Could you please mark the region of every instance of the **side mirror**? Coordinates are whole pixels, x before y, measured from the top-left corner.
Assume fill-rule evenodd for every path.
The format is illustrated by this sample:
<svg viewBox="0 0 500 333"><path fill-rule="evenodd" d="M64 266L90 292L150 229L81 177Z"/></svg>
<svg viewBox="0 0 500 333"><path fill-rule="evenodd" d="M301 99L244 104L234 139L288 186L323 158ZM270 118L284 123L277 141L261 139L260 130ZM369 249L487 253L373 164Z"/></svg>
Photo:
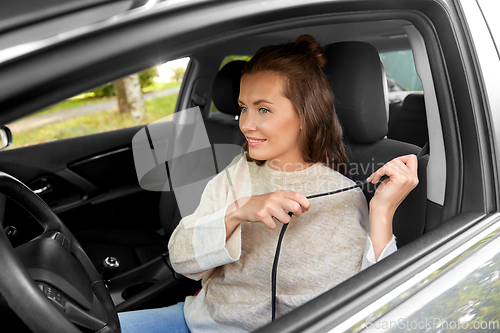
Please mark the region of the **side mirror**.
<svg viewBox="0 0 500 333"><path fill-rule="evenodd" d="M5 126L1 125L3 126L0 126L0 151L8 147L12 144L12 134L9 128Z"/></svg>

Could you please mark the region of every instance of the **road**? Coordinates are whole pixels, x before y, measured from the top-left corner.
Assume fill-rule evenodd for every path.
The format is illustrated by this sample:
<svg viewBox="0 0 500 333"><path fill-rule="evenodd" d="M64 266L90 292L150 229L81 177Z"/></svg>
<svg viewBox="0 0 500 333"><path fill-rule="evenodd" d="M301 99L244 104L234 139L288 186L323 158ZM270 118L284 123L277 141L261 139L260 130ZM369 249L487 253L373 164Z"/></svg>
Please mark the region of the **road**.
<svg viewBox="0 0 500 333"><path fill-rule="evenodd" d="M118 108L117 102L116 98L111 100L94 103L73 108L26 118L20 120L7 125L13 133L17 133L30 130L47 125L62 121L112 109ZM178 93L180 88L181 87L175 87L144 94L144 100L149 100L153 99Z"/></svg>

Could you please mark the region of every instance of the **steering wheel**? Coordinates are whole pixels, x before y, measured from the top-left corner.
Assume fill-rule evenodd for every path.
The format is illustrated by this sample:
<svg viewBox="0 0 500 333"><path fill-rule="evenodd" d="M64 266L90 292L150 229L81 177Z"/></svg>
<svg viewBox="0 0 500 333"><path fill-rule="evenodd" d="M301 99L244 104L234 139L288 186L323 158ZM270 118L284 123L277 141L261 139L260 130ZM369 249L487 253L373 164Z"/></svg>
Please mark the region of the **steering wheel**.
<svg viewBox="0 0 500 333"><path fill-rule="evenodd" d="M69 230L45 202L20 181L6 173L0 172L0 193L10 197L30 213L44 228L43 233L33 240L13 249L2 227L0 233L0 292L10 307L33 332L57 332L66 333L81 332L76 325L101 333L121 333L119 321L113 302L107 289L99 274L76 239Z"/></svg>

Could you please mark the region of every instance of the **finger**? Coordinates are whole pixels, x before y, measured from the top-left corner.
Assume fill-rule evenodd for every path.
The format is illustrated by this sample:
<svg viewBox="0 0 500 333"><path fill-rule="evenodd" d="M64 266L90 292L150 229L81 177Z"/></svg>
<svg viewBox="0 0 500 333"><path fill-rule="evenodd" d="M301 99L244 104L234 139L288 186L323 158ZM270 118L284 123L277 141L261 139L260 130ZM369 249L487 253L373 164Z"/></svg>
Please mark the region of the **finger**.
<svg viewBox="0 0 500 333"><path fill-rule="evenodd" d="M396 163L403 163L412 173L416 174L418 167L418 161L417 156L413 154L408 154L410 155L406 155L398 157L393 160Z"/></svg>
<svg viewBox="0 0 500 333"><path fill-rule="evenodd" d="M391 161L387 168L385 169L385 173L389 176L392 181L404 182L405 183L409 182L413 182L413 180L418 178L417 174L418 162L415 155L408 155Z"/></svg>
<svg viewBox="0 0 500 333"><path fill-rule="evenodd" d="M374 183L379 182L380 178L386 175L390 177L394 175L407 172L407 168L412 173L416 175L416 171L418 166L418 162L415 155L411 154L409 155L401 156L393 159L384 165L367 178L367 181Z"/></svg>
<svg viewBox="0 0 500 333"><path fill-rule="evenodd" d="M388 167L388 165L386 163L385 165L381 167L373 173L367 178L367 181L372 183L375 184L378 182L379 182L380 178L386 175L386 170Z"/></svg>
<svg viewBox="0 0 500 333"><path fill-rule="evenodd" d="M412 154L410 155L402 156L401 159L402 162L406 164L406 165L414 175L417 175L418 167L418 159L416 155Z"/></svg>
<svg viewBox="0 0 500 333"><path fill-rule="evenodd" d="M402 173L400 174L404 175L404 178L402 178L406 184L410 185L412 189L417 186L419 182L418 177L418 159L416 155L406 155L408 156L404 156L404 158L400 160L405 163L405 166L400 169L402 169Z"/></svg>
<svg viewBox="0 0 500 333"><path fill-rule="evenodd" d="M282 223L286 224L290 222L291 218L291 216L286 213L283 209L281 209L279 208L272 212L272 216L273 216L277 219Z"/></svg>
<svg viewBox="0 0 500 333"><path fill-rule="evenodd" d="M309 210L310 206L310 201L302 194L298 192L290 191L283 191L283 197L298 202L303 209L303 211L305 211Z"/></svg>
<svg viewBox="0 0 500 333"><path fill-rule="evenodd" d="M392 160L383 167L384 174L390 177L396 175L408 173L408 169L404 163L399 158L395 158L397 159Z"/></svg>
<svg viewBox="0 0 500 333"><path fill-rule="evenodd" d="M270 216L269 216L265 218L260 221L265 224L268 228L272 230L276 228L276 224L272 217Z"/></svg>
<svg viewBox="0 0 500 333"><path fill-rule="evenodd" d="M418 175L417 177L415 166L411 165L413 171L403 162L406 161L410 164L414 162L412 157L406 158L397 158L393 160L386 165L383 170L389 178L383 181L377 188L377 193L383 192L385 188L385 185L389 185L389 183L397 185L394 187L390 187L393 191L397 191L403 193L400 191L406 192L405 197L418 183Z"/></svg>
<svg viewBox="0 0 500 333"><path fill-rule="evenodd" d="M297 202L296 201L284 198L283 200L285 200L283 203L283 209L284 209L290 212L297 217L301 216L301 215L304 211L303 207Z"/></svg>

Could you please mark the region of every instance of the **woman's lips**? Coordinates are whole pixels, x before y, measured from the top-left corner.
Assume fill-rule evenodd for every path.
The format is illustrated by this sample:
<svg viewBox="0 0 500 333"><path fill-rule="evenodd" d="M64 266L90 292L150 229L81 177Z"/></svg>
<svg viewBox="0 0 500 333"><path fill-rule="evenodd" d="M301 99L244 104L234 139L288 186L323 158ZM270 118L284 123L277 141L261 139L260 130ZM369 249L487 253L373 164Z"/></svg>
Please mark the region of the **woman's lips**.
<svg viewBox="0 0 500 333"><path fill-rule="evenodd" d="M268 140L264 139L252 138L247 137L247 140L249 147L254 147L258 146L262 144L266 141Z"/></svg>

